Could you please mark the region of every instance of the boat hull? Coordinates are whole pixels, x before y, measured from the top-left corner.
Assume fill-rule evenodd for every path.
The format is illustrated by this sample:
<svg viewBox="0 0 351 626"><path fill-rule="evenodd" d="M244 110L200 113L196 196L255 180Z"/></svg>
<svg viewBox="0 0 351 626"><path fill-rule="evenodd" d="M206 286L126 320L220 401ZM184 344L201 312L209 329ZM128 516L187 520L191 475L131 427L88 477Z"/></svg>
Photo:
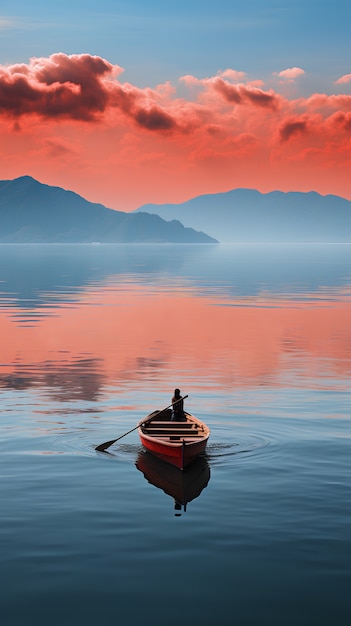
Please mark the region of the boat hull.
<svg viewBox="0 0 351 626"><path fill-rule="evenodd" d="M188 413L184 413L184 421L180 422L172 422L168 419L160 421L159 416L159 412L155 411L139 424L138 431L141 442L144 448L163 461L168 463L182 470L186 467L205 451L210 432L207 426L193 416Z"/></svg>

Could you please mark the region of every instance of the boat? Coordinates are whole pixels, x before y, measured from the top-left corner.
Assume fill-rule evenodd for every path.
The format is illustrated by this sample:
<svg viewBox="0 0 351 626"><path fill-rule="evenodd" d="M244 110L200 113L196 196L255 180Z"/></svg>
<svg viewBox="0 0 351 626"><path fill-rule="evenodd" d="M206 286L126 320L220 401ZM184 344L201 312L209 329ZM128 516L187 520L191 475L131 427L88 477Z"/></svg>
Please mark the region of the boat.
<svg viewBox="0 0 351 626"><path fill-rule="evenodd" d="M175 515L180 516L182 511L186 512L187 504L199 496L210 480L210 470L206 455L201 455L192 462L184 471L180 472L178 468L157 458L157 457L145 450L141 450L138 455L135 465L149 483L158 488L173 499Z"/></svg>
<svg viewBox="0 0 351 626"><path fill-rule="evenodd" d="M182 470L201 454L204 453L210 433L210 429L202 422L197 418L189 413L184 411L182 421L171 421L172 412L171 409L160 411L156 410L138 423L138 433L142 444L144 448L162 460Z"/></svg>

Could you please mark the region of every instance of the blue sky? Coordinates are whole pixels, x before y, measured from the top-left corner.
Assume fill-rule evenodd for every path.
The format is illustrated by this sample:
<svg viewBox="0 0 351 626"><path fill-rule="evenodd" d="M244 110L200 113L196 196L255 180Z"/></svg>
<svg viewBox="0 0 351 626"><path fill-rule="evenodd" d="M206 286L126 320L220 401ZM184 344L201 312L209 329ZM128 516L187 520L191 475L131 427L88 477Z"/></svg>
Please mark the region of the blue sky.
<svg viewBox="0 0 351 626"><path fill-rule="evenodd" d="M2 0L0 12L1 28L0 63L27 62L31 56L46 56L59 51L69 54L86 52L103 57L125 68L125 79L143 86L176 79L180 76L188 73L203 77L212 75L229 67L246 72L252 79L258 77L263 79L270 74L292 66L303 67L309 78L302 87L306 91L320 90L341 75L351 71L350 34L351 3L346 0L248 0L244 2L226 0L210 1L204 0L169 2L154 0L133 0L128 2L80 0L61 0L58 4L41 1L26 2Z"/></svg>

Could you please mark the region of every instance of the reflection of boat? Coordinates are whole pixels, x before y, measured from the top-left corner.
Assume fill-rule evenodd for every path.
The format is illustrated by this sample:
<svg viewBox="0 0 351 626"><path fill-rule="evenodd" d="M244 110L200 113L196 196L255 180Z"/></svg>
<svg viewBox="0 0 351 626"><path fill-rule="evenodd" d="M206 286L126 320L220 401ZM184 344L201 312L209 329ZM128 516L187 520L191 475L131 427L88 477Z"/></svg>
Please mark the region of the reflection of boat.
<svg viewBox="0 0 351 626"><path fill-rule="evenodd" d="M182 507L185 513L187 504L199 496L210 480L210 469L206 458L200 456L182 472L179 472L177 468L160 460L146 451L143 451L138 454L136 465L137 469L143 473L147 481L163 491L174 499L175 515L181 515Z"/></svg>
<svg viewBox="0 0 351 626"><path fill-rule="evenodd" d="M171 410L155 411L139 422L138 427L138 432L142 443L145 448L162 460L182 469L194 460L197 456L205 451L206 446L210 431L208 427L198 419L189 413L184 412L182 421L171 421Z"/></svg>

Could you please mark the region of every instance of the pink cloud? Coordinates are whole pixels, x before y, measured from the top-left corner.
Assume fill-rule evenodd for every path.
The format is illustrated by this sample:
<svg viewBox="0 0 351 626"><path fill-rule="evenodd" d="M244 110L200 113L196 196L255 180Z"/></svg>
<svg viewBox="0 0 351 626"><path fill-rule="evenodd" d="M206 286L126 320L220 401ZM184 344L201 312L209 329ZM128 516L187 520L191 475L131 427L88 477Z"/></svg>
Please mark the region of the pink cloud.
<svg viewBox="0 0 351 626"><path fill-rule="evenodd" d="M305 71L301 68L296 67L292 67L282 71L277 74L279 77L290 80L293 80L305 74Z"/></svg>
<svg viewBox="0 0 351 626"><path fill-rule="evenodd" d="M351 74L346 74L342 76L337 80L336 79L335 84L345 84L351 82Z"/></svg>
<svg viewBox="0 0 351 626"><path fill-rule="evenodd" d="M223 79L227 79L232 82L238 82L244 80L246 76L245 72L239 71L232 69L229 68L225 70L218 73L218 75L222 77Z"/></svg>

